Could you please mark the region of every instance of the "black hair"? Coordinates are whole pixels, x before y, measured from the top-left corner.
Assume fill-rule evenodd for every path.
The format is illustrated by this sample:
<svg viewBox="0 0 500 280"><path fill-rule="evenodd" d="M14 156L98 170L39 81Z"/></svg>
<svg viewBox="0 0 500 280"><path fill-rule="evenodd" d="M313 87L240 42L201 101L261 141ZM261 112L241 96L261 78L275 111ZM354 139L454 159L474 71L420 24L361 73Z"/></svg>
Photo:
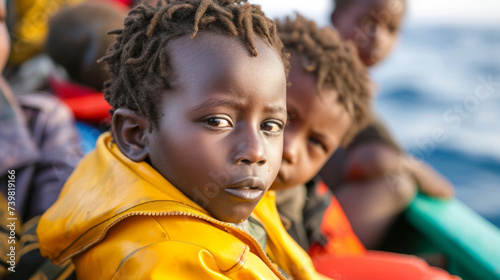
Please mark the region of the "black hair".
<svg viewBox="0 0 500 280"><path fill-rule="evenodd" d="M194 37L199 31L207 31L230 36L236 36L242 39L249 51L249 55L258 56L254 36L259 36L281 56L287 74L289 66L288 56L277 34L275 23L266 17L259 6L250 4L246 1L222 0L165 0L159 2L156 7L141 5L131 10L125 20L124 28L111 33L119 35L115 43L109 50L107 55L101 60L106 62L111 72L111 79L107 82L104 90L106 99L113 107L111 114L118 108L127 108L147 117L153 124L157 126L158 114L156 105L162 101L161 89L168 90L173 89L174 70L171 66L169 49L165 47L169 42L182 36L190 34Z"/></svg>

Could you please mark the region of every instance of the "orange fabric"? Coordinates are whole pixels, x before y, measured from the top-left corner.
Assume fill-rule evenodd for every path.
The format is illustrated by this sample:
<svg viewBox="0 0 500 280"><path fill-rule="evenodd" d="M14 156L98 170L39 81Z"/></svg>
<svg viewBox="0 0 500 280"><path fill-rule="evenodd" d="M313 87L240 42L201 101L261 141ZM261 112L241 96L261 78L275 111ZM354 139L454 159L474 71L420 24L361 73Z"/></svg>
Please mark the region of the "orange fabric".
<svg viewBox="0 0 500 280"><path fill-rule="evenodd" d="M435 280L460 279L450 275L445 271L439 268L431 267L424 261L414 256L382 252L369 251L363 254L356 255L332 256L334 255L324 256L321 262L317 262L316 270L323 274L336 279L349 280L398 280L402 279L409 280L419 280L423 279L430 280Z"/></svg>
<svg viewBox="0 0 500 280"><path fill-rule="evenodd" d="M310 248L309 253L316 269L320 273L324 275L335 279L350 280L364 280L368 279L373 280L397 280L401 279L412 280L419 280L421 279L434 280L458 279L441 269L429 266L426 262L414 256L376 251L367 251L355 234L341 206L335 197L332 194L330 205L325 212L322 220L321 229L323 235L327 238L328 242L324 247L319 244L313 244ZM327 187L323 182L318 188L318 193L323 192Z"/></svg>
<svg viewBox="0 0 500 280"><path fill-rule="evenodd" d="M318 244L313 244L310 248L309 253L313 260L316 258L323 258L324 255L356 255L364 253L366 250L353 231L349 222L341 206L335 197L332 194L330 204L324 214L321 226L321 231L328 241L328 243L324 247ZM321 192L323 188L327 188L325 184L322 182L317 191Z"/></svg>

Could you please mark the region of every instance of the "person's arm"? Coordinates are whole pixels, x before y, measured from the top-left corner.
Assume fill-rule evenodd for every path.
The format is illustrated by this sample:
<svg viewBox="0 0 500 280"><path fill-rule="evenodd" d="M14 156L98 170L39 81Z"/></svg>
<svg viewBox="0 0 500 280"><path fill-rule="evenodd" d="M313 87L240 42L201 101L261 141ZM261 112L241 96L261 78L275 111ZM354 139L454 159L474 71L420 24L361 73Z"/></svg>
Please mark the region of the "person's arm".
<svg viewBox="0 0 500 280"><path fill-rule="evenodd" d="M415 179L421 192L427 195L444 198L451 197L454 195L454 189L450 182L427 164L407 154L402 154L386 145L378 143L370 143L358 146L349 154L345 176L347 181L367 181L382 177L392 176L401 177L406 177L410 176Z"/></svg>
<svg viewBox="0 0 500 280"><path fill-rule="evenodd" d="M80 148L80 141L74 123L72 114L66 106L53 97L41 94L25 95L20 99L20 103L27 112L31 110L36 113L30 116L29 123L30 130L33 138L40 151L40 159L37 163L30 187L31 191L30 199L31 203L24 216L28 219L42 214L54 203L67 179L80 160L82 156ZM40 109L32 109L36 103L41 104Z"/></svg>
<svg viewBox="0 0 500 280"><path fill-rule="evenodd" d="M453 185L443 176L434 169L429 165L422 161L413 163L410 162L414 162L414 158L410 158L405 162L409 162L409 166L408 168L418 183L419 189L423 194L430 196L442 198L449 198L455 195L455 191Z"/></svg>

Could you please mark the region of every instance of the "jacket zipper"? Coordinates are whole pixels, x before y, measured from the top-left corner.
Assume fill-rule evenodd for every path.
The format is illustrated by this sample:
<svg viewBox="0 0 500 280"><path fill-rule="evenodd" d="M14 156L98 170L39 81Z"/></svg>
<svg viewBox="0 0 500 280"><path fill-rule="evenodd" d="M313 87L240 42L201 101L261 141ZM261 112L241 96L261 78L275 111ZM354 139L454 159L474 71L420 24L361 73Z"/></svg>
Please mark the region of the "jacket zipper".
<svg viewBox="0 0 500 280"><path fill-rule="evenodd" d="M244 236L253 243L254 247L257 248L258 252L261 256L261 258L266 264L279 278L283 280L287 280L279 271L273 264L273 263L269 258L264 250L255 238L249 234L233 225L226 223L220 221L207 216L181 211L159 212L150 212L139 211L135 212L131 212L118 217L113 221L105 227L101 235L95 240L88 243L81 247L81 249L75 251L74 253L70 254L59 262L57 263L62 263L73 256L78 254L102 240L109 229L116 224L126 218L133 216L187 216L196 218L201 219L214 224L224 227L224 229L229 228L239 233Z"/></svg>

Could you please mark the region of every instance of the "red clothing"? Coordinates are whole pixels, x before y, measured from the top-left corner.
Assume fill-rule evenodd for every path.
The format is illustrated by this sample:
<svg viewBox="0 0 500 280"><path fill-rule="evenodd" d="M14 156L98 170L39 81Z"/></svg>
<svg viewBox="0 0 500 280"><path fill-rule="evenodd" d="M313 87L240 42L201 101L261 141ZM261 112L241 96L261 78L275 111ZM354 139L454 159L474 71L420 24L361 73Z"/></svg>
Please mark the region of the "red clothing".
<svg viewBox="0 0 500 280"><path fill-rule="evenodd" d="M62 80L54 78L50 78L49 83L53 91L54 95L58 96L72 111L76 120L89 123L100 124L98 123L109 121L110 117L110 113L109 112L112 108L104 98L104 94L101 92L97 92L92 88Z"/></svg>
<svg viewBox="0 0 500 280"><path fill-rule="evenodd" d="M336 198L330 192L325 184L317 178L306 184L307 195L305 204L302 209L294 209L303 212L301 219L293 219L298 215L292 215L292 211L284 205L278 205L278 210L284 209L289 210L280 213L290 225L288 229L291 237L298 238L307 234L307 240L296 240L308 250L315 267L319 273L335 279L350 280L357 279L388 280L411 279L418 280L422 279L435 280L457 279L441 269L429 266L426 262L414 256L386 252L372 251L367 251L354 233L349 222ZM299 193L293 189L285 191L282 195L293 195ZM280 201L302 205L296 201L283 199Z"/></svg>

